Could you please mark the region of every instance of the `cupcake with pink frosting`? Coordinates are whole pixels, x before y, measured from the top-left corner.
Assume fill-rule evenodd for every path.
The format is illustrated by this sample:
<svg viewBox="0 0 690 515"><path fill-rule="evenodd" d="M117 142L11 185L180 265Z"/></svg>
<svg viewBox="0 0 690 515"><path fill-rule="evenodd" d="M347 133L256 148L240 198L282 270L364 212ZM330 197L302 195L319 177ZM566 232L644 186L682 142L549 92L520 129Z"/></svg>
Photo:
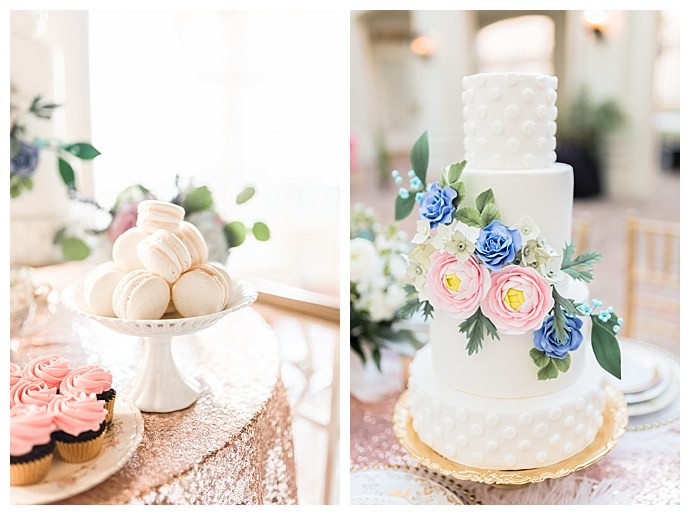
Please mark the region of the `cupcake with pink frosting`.
<svg viewBox="0 0 690 515"><path fill-rule="evenodd" d="M50 387L54 387L59 390L60 385L65 376L72 370L69 362L57 354L40 356L27 363L23 370L23 376L27 378L33 378L41 380Z"/></svg>
<svg viewBox="0 0 690 515"><path fill-rule="evenodd" d="M57 388L49 386L41 380L23 377L18 379L14 385L10 389L10 409L16 405L32 404L42 406L47 406L52 399L57 395Z"/></svg>
<svg viewBox="0 0 690 515"><path fill-rule="evenodd" d="M10 409L9 417L10 435L10 485L15 486L21 486L33 484L41 481L48 473L53 460L54 443L50 437L55 428L52 415L45 406L26 404L16 406Z"/></svg>
<svg viewBox="0 0 690 515"><path fill-rule="evenodd" d="M104 401L98 399L95 393L83 393L68 395L62 394L55 396L48 406L48 410L52 415L56 430L52 435L57 452L63 460L72 463L81 463L89 461L97 457L102 450L106 426L105 419L107 412L104 406Z"/></svg>
<svg viewBox="0 0 690 515"><path fill-rule="evenodd" d="M112 374L108 371L97 365L85 365L74 369L68 374L63 379L60 386L60 392L67 395L80 393L95 394L99 400L105 401L105 406L108 411L106 419L106 423L111 423L113 416L116 392L112 387Z"/></svg>
<svg viewBox="0 0 690 515"><path fill-rule="evenodd" d="M10 363L10 389L16 384L18 380L22 378L23 373L21 367L14 363Z"/></svg>

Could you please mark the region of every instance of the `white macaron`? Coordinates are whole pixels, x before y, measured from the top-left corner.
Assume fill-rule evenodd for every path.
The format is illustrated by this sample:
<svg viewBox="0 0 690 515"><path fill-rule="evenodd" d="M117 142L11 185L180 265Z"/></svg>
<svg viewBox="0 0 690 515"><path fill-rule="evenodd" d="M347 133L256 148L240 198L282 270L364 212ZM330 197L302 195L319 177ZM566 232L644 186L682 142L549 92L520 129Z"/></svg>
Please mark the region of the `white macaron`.
<svg viewBox="0 0 690 515"><path fill-rule="evenodd" d="M112 257L114 262L117 267L126 272L137 269L145 268L139 258L137 252L137 245L148 236L148 233L137 227L132 227L120 235L114 242L112 250Z"/></svg>
<svg viewBox="0 0 690 515"><path fill-rule="evenodd" d="M113 293L119 281L126 273L118 268L112 260L99 265L87 275L84 284L84 297L88 307L93 314L108 317L115 317L112 303Z"/></svg>
<svg viewBox="0 0 690 515"><path fill-rule="evenodd" d="M170 283L174 282L186 271L191 267L191 257L189 252L186 247L178 237L172 232L162 229L158 229L139 243L137 247L137 252L140 260L146 270L159 275Z"/></svg>
<svg viewBox="0 0 690 515"><path fill-rule="evenodd" d="M172 300L178 312L184 317L194 317L216 313L223 310L228 300L228 286L222 273L215 268L204 264L193 268L181 275L179 279L172 285Z"/></svg>
<svg viewBox="0 0 690 515"><path fill-rule="evenodd" d="M204 263L208 258L208 248L203 236L197 227L192 223L182 220L179 224L177 232L175 233L186 246L191 256L192 266L198 265Z"/></svg>
<svg viewBox="0 0 690 515"><path fill-rule="evenodd" d="M117 284L112 297L113 310L118 318L125 319L148 320L158 320L166 313L170 300L170 287L166 280L159 276L145 270L134 270L124 275Z"/></svg>
<svg viewBox="0 0 690 515"><path fill-rule="evenodd" d="M176 232L178 228L178 224L184 219L185 211L183 207L173 203L155 200L146 200L139 203L137 207L137 221L135 225L150 234L154 232L158 229L164 229L172 232Z"/></svg>

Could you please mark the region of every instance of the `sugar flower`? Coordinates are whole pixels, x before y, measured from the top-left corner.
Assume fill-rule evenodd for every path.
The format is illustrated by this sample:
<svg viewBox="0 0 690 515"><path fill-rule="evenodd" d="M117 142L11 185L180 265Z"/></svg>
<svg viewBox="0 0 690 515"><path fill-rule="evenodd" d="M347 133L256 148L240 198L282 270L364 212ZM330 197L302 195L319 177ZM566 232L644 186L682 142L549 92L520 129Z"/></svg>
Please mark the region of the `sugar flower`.
<svg viewBox="0 0 690 515"><path fill-rule="evenodd" d="M583 325L583 321L578 317L564 313L565 317L565 331L566 337L563 342L558 341L554 327L554 319L553 315L549 315L544 321L541 327L533 333L533 341L534 347L543 352L550 357L558 359L565 359L569 352L577 350L583 342L584 338L581 329Z"/></svg>
<svg viewBox="0 0 690 515"><path fill-rule="evenodd" d="M491 283L490 273L479 262L474 256L470 256L466 261L461 262L452 254L440 251L431 255L431 265L429 269L427 283L427 292L429 300L434 307L447 311L451 316L460 317L470 315L476 311L487 292Z"/></svg>
<svg viewBox="0 0 690 515"><path fill-rule="evenodd" d="M494 220L487 226L481 230L476 243L475 254L490 270L495 271L506 265L512 264L516 257L517 252L520 247L522 240L519 232L515 229L510 228L498 220Z"/></svg>
<svg viewBox="0 0 690 515"><path fill-rule="evenodd" d="M431 229L433 229L440 224L449 224L453 219L455 212L455 207L453 203L458 194L456 190L448 186L441 188L437 183L433 183L430 188L422 197L419 204L419 210L421 217L429 221Z"/></svg>
<svg viewBox="0 0 690 515"><path fill-rule="evenodd" d="M489 292L482 301L481 306L482 311L494 324L499 331L508 334L521 334L540 327L546 314L552 309L554 301L550 291L550 287L546 280L533 269L511 265L491 274L491 284Z"/></svg>
<svg viewBox="0 0 690 515"><path fill-rule="evenodd" d="M431 228L430 224L428 220L418 220L416 224L417 228L417 232L411 241L414 244L420 244L425 242L429 237Z"/></svg>
<svg viewBox="0 0 690 515"><path fill-rule="evenodd" d="M540 236L540 232L539 228L531 217L527 216L523 216L520 220L514 227L520 234L523 241L527 241L529 240L536 239Z"/></svg>

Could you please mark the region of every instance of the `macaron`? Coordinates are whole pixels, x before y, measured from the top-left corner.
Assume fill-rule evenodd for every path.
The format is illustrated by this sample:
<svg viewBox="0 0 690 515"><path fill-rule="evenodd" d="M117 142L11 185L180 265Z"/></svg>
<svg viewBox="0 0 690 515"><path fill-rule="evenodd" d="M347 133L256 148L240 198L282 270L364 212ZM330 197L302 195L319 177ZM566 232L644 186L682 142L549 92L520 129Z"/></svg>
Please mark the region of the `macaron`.
<svg viewBox="0 0 690 515"><path fill-rule="evenodd" d="M208 258L208 248L205 240L202 234L195 225L187 221L183 220L179 224L177 232L175 233L187 248L190 254L192 266L198 265L204 263Z"/></svg>
<svg viewBox="0 0 690 515"><path fill-rule="evenodd" d="M117 267L126 272L144 267L139 259L136 249L138 244L150 234L145 231L137 227L132 227L120 235L115 241L113 245L112 254L113 262Z"/></svg>
<svg viewBox="0 0 690 515"><path fill-rule="evenodd" d="M234 283L229 273L226 268L222 263L215 261L210 261L205 264L214 268L222 275L226 282L227 288L227 294L226 301L222 309L226 309L231 301L234 288Z"/></svg>
<svg viewBox="0 0 690 515"><path fill-rule="evenodd" d="M115 288L112 299L113 307L116 316L121 319L158 320L164 315L169 304L170 298L170 287L166 280L160 276L144 270L134 270L124 275Z"/></svg>
<svg viewBox="0 0 690 515"><path fill-rule="evenodd" d="M173 203L155 200L146 200L138 203L136 226L150 234L159 229L164 229L173 232L177 231L179 222L184 219L185 211L183 207Z"/></svg>
<svg viewBox="0 0 690 515"><path fill-rule="evenodd" d="M99 265L88 274L84 283L84 297L88 307L93 314L108 317L115 317L115 313L113 309L112 300L114 290L120 280L126 273L126 272L117 267L113 261L109 261Z"/></svg>
<svg viewBox="0 0 690 515"><path fill-rule="evenodd" d="M172 296L174 305L181 316L186 317L201 316L219 312L224 308L228 298L228 286L224 277L216 268L206 265L199 265L182 274L178 280L172 285Z"/></svg>
<svg viewBox="0 0 690 515"><path fill-rule="evenodd" d="M164 229L158 229L141 241L137 247L137 252L140 260L147 271L154 273L162 277L170 283L174 282L186 271L191 267L191 255L182 241L173 233Z"/></svg>

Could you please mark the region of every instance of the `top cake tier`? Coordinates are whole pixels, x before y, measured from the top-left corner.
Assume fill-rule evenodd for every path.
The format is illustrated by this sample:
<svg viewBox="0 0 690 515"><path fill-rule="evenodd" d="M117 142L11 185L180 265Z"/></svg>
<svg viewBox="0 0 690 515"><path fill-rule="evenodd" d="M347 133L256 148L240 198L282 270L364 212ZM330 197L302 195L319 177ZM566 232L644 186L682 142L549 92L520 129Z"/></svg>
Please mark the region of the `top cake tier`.
<svg viewBox="0 0 690 515"><path fill-rule="evenodd" d="M556 100L557 77L540 74L502 73L484 73L465 77L463 81L464 127L465 158L468 162L468 166L477 169L507 170L512 169L541 169L550 167L556 160L556 119L557 115Z"/></svg>

